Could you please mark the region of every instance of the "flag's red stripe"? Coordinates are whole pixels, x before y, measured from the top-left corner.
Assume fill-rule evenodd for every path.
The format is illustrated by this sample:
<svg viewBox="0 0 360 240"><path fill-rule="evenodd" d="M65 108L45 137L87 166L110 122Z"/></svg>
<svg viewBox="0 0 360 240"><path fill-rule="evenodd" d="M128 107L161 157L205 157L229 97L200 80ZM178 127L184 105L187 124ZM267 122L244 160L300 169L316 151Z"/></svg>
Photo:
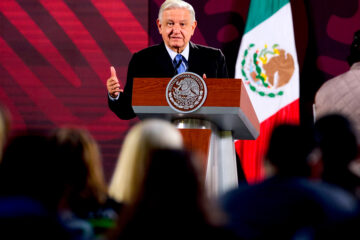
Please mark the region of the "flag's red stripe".
<svg viewBox="0 0 360 240"><path fill-rule="evenodd" d="M110 0L106 1L100 0L92 0L93 5L96 7L104 18L113 29L130 51L132 53L136 52L148 46L148 35L141 25L132 13L128 8L122 1L118 0Z"/></svg>
<svg viewBox="0 0 360 240"><path fill-rule="evenodd" d="M62 0L54 0L50 1L44 0L40 0L40 2L48 11L54 18L72 40L77 47L97 74L100 79L105 83L110 74L109 70L110 64L108 60L101 49L77 17Z"/></svg>
<svg viewBox="0 0 360 240"><path fill-rule="evenodd" d="M38 51L42 54L47 61L51 64L72 84L77 87L81 85L81 81L80 80L71 67L62 56L59 52L47 38L43 32L21 7L15 1L11 0L2 0L0 3L0 10L8 19L19 31L34 47Z"/></svg>
<svg viewBox="0 0 360 240"><path fill-rule="evenodd" d="M248 181L250 183L261 181L264 177L263 160L266 153L268 144L272 131L274 127L280 124L286 123L291 124L299 124L300 120L299 111L299 100L295 100L295 101L281 109L275 114L261 123L260 126L260 133L259 137L255 140L239 140L235 142L235 146L237 154L238 154L242 164L243 170Z"/></svg>

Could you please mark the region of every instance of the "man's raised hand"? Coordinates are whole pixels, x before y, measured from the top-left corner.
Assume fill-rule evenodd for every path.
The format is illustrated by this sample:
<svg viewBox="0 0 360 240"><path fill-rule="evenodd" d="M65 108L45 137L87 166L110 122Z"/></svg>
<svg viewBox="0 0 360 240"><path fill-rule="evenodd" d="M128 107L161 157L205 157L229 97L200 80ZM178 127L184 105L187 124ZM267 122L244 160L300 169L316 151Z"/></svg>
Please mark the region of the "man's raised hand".
<svg viewBox="0 0 360 240"><path fill-rule="evenodd" d="M118 93L123 92L123 89L120 88L120 84L116 75L116 71L114 67L112 65L110 68L111 75L109 79L108 78L106 85L107 83L107 89L111 97L115 98L120 94Z"/></svg>

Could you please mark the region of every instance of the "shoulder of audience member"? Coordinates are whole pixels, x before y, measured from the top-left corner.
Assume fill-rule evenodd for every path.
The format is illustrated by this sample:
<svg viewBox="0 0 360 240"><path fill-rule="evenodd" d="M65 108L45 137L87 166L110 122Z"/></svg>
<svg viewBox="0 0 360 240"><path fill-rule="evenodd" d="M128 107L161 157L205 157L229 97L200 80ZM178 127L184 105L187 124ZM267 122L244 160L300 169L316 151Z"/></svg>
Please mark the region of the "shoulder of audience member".
<svg viewBox="0 0 360 240"><path fill-rule="evenodd" d="M245 182L243 183L239 183L238 187L237 187L226 192L224 195L220 197L220 201L221 205L227 205L232 202L235 201L236 201L237 198L242 196L253 187L249 185Z"/></svg>
<svg viewBox="0 0 360 240"><path fill-rule="evenodd" d="M328 80L323 83L319 89L318 92L324 91L326 89L332 89L339 84L347 84L344 81L348 76L352 74L350 71L347 71L343 73Z"/></svg>
<svg viewBox="0 0 360 240"><path fill-rule="evenodd" d="M334 215L334 216L340 220L343 216L345 218L349 217L353 217L359 214L359 201L352 195L348 192L334 185L322 182L313 182L308 188L314 199L316 201L324 207L325 211Z"/></svg>

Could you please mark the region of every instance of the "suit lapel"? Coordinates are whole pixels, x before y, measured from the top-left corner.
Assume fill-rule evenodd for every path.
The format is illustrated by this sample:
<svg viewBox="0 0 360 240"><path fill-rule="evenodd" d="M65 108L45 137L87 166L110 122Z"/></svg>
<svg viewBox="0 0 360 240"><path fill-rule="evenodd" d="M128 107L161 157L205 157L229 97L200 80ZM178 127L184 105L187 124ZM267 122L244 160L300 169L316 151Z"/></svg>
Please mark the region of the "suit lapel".
<svg viewBox="0 0 360 240"><path fill-rule="evenodd" d="M157 57L158 64L160 65L161 73L165 74L164 75L164 77L170 77L174 76L175 72L175 70L172 63L172 60L166 49L164 42L163 41L160 45L159 43L159 53Z"/></svg>
<svg viewBox="0 0 360 240"><path fill-rule="evenodd" d="M189 48L190 46L189 52L188 67L187 71L190 72L196 72L196 63L199 63L199 59L197 59L198 53L197 55L198 47L196 45L191 42L189 42Z"/></svg>

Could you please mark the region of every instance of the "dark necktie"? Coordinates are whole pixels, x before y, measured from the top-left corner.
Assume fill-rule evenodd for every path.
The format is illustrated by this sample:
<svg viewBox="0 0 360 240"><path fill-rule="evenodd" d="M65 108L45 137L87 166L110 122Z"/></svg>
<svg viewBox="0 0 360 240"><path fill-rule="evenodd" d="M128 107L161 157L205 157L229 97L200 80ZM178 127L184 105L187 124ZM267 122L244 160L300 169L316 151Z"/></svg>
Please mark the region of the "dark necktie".
<svg viewBox="0 0 360 240"><path fill-rule="evenodd" d="M174 60L174 65L177 72L177 74L182 73L186 71L186 60L181 54L177 54Z"/></svg>

